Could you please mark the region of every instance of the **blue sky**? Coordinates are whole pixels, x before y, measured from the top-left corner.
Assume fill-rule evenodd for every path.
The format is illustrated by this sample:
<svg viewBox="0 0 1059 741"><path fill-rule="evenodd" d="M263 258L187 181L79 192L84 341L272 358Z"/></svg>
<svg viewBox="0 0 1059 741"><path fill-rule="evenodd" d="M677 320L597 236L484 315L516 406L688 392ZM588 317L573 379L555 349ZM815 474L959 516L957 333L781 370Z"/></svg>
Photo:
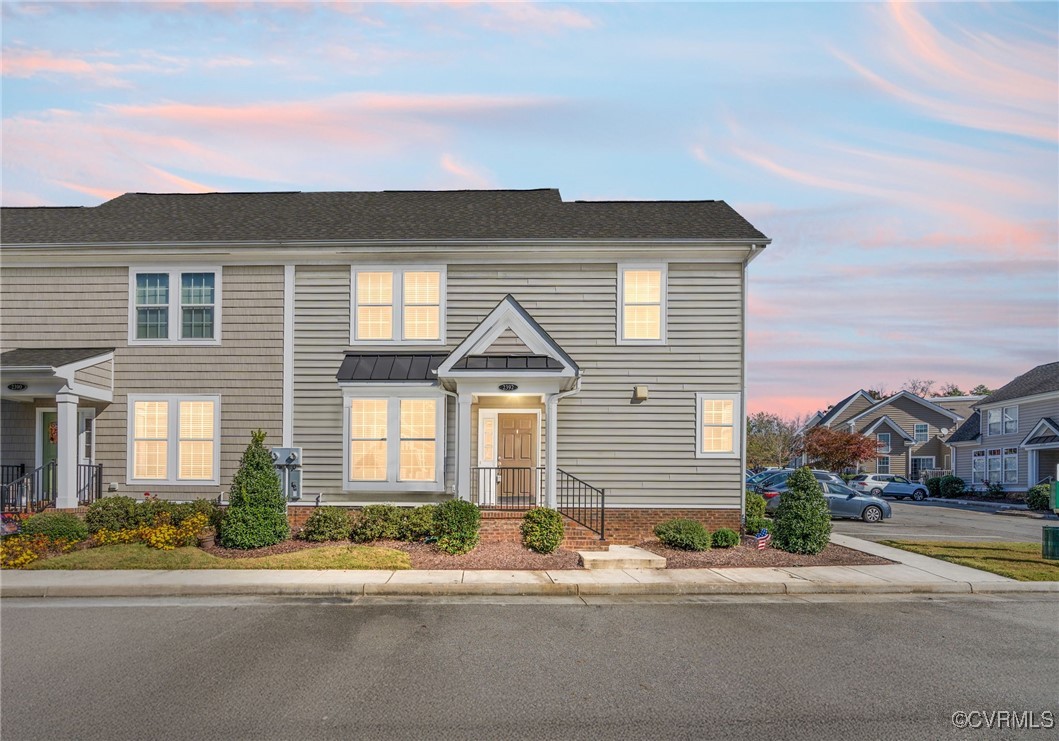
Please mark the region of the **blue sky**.
<svg viewBox="0 0 1059 741"><path fill-rule="evenodd" d="M3 205L93 205L125 191L300 190L558 187L566 199L725 199L775 240L751 267L749 398L751 408L806 413L868 385L897 389L909 377L994 386L1059 355L1059 155L1058 4L686 3L19 3L3 2Z"/></svg>

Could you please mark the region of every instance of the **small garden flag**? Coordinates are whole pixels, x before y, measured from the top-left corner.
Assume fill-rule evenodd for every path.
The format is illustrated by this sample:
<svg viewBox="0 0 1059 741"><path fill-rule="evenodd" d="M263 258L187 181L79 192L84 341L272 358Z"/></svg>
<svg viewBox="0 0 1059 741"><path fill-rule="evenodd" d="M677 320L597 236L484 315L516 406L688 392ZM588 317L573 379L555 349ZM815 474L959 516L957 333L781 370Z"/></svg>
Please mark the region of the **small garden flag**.
<svg viewBox="0 0 1059 741"><path fill-rule="evenodd" d="M758 550L762 550L770 545L772 536L766 529L763 529L755 536Z"/></svg>

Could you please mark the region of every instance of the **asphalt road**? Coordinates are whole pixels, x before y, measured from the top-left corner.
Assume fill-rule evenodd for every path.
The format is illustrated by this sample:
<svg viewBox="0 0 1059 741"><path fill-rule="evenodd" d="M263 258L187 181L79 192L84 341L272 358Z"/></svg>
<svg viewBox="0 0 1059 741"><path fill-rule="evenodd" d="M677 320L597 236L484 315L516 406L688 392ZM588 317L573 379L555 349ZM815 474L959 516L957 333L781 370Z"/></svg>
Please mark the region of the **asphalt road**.
<svg viewBox="0 0 1059 741"><path fill-rule="evenodd" d="M918 539L981 541L1040 542L1043 525L1059 525L1056 519L1035 519L1023 516L997 514L991 510L974 511L934 502L919 502L887 500L893 507L893 517L877 525L853 520L833 520L834 532L874 541L889 539Z"/></svg>
<svg viewBox="0 0 1059 741"><path fill-rule="evenodd" d="M295 602L257 599L132 601L6 600L0 609L3 652L1 733L4 741L78 739L587 739L752 738L757 739L990 738L995 734L955 730L950 719L958 711L1001 710L1058 715L1055 670L1059 663L1059 599L1047 596L978 596L955 597L765 598L706 597L663 600L526 600ZM1041 729L1028 737L1055 737Z"/></svg>

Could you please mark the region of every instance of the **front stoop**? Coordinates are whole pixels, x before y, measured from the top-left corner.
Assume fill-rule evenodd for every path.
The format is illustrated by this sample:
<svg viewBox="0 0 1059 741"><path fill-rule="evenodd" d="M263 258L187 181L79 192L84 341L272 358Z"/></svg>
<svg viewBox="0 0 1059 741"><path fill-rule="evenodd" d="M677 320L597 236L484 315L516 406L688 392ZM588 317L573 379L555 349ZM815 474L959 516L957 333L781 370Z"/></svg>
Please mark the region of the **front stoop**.
<svg viewBox="0 0 1059 741"><path fill-rule="evenodd" d="M610 545L607 551L578 551L584 568L593 570L606 569L666 569L666 558L634 546Z"/></svg>

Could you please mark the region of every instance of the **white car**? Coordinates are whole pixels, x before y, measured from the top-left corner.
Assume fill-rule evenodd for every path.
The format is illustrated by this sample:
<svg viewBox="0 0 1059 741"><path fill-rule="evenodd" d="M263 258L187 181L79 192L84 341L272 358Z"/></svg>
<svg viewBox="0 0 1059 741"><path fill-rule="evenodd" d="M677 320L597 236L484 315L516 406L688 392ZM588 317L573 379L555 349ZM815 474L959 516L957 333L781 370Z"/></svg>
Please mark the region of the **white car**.
<svg viewBox="0 0 1059 741"><path fill-rule="evenodd" d="M901 476L889 474L859 474L852 479L849 485L857 491L871 494L875 496L885 496L903 499L910 497L916 501L923 501L929 494L924 483L912 482Z"/></svg>

